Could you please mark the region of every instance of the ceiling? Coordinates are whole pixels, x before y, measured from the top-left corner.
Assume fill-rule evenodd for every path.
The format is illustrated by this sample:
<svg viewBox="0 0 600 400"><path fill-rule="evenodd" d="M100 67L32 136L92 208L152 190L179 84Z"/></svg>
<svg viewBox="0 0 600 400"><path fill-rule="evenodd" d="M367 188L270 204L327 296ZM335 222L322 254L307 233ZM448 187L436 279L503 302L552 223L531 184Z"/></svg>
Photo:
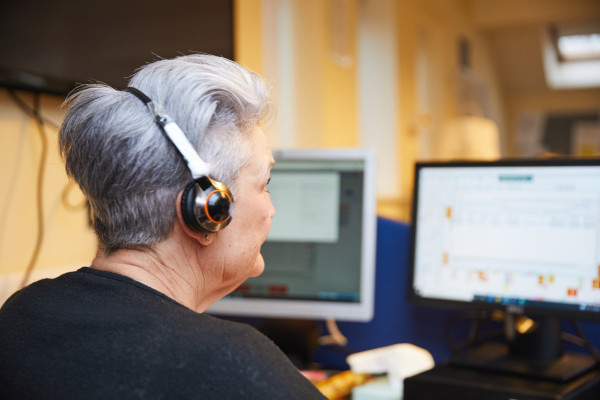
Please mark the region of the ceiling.
<svg viewBox="0 0 600 400"><path fill-rule="evenodd" d="M592 21L600 21L600 0L467 0L475 26L482 31L488 42L504 88L509 94L523 92L540 92L549 90L544 77L544 68L542 62L542 45L544 35L550 24L569 24L588 23Z"/></svg>

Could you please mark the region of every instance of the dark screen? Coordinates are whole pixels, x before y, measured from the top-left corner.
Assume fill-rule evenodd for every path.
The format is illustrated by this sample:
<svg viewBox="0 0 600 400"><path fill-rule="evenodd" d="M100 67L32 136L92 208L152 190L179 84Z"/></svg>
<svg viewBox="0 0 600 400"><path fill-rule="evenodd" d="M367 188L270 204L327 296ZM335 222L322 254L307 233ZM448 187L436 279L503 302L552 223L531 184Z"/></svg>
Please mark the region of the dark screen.
<svg viewBox="0 0 600 400"><path fill-rule="evenodd" d="M0 85L60 94L66 93L77 83L103 82L118 88L125 87L128 78L138 67L161 58L170 58L178 55L199 52L214 54L233 59L233 0L199 0L180 2L169 2L153 0L104 1L74 0L34 1L6 1L0 8Z"/></svg>

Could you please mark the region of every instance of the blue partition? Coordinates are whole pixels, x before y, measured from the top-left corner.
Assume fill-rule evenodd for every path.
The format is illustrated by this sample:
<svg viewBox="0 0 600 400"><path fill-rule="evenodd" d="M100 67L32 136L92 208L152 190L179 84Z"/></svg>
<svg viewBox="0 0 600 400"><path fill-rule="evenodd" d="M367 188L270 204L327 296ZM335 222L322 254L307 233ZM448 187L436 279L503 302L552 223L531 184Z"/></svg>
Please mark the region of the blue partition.
<svg viewBox="0 0 600 400"><path fill-rule="evenodd" d="M410 225L379 217L377 225L376 285L375 309L374 318L368 323L338 322L339 329L348 339L348 348L320 347L313 358L327 368L344 369L348 368L344 358L350 353L400 343L411 343L426 349L431 352L437 364L450 356L450 349L445 340L444 330L449 319L458 315L459 311L454 310L412 305L407 300L407 285L410 238ZM591 322L580 323L584 331L590 340L596 347L600 347L600 324ZM458 325L458 337L466 336L468 328Z"/></svg>
<svg viewBox="0 0 600 400"><path fill-rule="evenodd" d="M377 239L375 295L375 310L373 319L369 323L346 322L338 322L341 332L348 338L348 348L344 352L331 348L318 348L314 360L332 368L346 369L345 356L349 353L376 348L399 343L411 343L424 348L431 352L437 362L449 357L449 350L444 341L443 332L446 321L455 311L418 307L408 303L406 291L409 257L410 225L379 217L377 224Z"/></svg>

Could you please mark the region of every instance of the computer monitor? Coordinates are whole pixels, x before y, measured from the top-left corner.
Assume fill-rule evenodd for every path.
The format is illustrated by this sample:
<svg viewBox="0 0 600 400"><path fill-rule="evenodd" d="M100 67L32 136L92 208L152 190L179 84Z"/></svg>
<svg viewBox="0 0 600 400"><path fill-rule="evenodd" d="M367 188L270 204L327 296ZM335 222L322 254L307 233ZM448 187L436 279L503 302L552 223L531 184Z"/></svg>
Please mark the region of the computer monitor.
<svg viewBox="0 0 600 400"><path fill-rule="evenodd" d="M210 307L209 312L228 315L323 320L367 321L372 318L374 303L376 212L375 165L373 152L361 149L339 150L294 150L273 152L276 164L272 170L269 189L276 211L269 236L261 251L265 261L265 271L258 277L249 279L236 290Z"/></svg>
<svg viewBox="0 0 600 400"><path fill-rule="evenodd" d="M550 158L531 160L509 160L490 162L432 162L416 163L412 220L413 225L408 298L417 303L438 306L451 305L483 310L500 309L510 315L525 315L549 318L600 319L600 159L559 159Z"/></svg>

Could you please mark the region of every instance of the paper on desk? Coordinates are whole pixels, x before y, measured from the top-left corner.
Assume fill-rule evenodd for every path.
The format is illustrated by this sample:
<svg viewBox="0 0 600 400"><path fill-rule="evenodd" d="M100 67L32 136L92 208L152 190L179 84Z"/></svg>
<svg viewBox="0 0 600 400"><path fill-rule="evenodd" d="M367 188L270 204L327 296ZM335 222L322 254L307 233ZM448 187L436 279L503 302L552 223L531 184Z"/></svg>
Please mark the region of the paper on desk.
<svg viewBox="0 0 600 400"><path fill-rule="evenodd" d="M407 343L402 343L353 354L347 357L347 361L354 373L365 373L378 374L387 373L389 377L391 386L395 388L400 388L404 379L430 369L434 366L434 361L432 355L426 350L417 346Z"/></svg>

